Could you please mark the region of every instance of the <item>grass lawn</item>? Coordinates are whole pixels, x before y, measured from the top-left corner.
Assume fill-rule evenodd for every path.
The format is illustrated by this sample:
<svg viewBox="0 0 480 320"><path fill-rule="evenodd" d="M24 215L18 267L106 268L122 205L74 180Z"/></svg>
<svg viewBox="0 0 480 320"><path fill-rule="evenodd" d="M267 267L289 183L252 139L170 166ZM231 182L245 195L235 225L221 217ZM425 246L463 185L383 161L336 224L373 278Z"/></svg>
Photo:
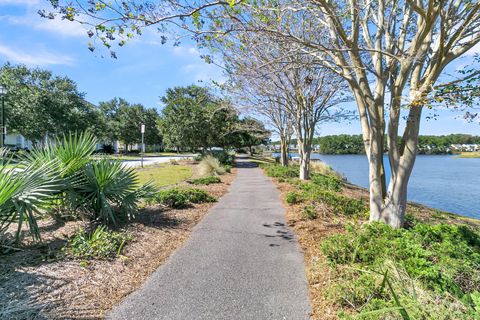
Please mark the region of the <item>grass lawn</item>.
<svg viewBox="0 0 480 320"><path fill-rule="evenodd" d="M457 156L460 158L480 158L480 152L462 152Z"/></svg>
<svg viewBox="0 0 480 320"><path fill-rule="evenodd" d="M145 183L149 181L149 180L153 180L158 187L161 187L178 183L186 180L190 178L193 174L191 166L179 165L162 164L158 165L148 166L142 169L140 168L136 170L138 174L140 183Z"/></svg>

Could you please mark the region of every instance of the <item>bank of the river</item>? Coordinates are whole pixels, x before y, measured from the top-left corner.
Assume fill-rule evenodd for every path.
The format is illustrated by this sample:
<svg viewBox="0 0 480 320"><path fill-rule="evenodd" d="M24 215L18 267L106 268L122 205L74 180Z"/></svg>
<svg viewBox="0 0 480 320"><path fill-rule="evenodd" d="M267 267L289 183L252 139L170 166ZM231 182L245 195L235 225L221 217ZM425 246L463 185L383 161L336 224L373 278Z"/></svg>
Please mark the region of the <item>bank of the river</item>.
<svg viewBox="0 0 480 320"><path fill-rule="evenodd" d="M454 155L418 155L409 183L408 196L409 200L440 210L454 213L474 218L480 218L480 203L476 195L480 194L480 185L477 174L480 170L480 158L459 158ZM312 158L321 160L329 165L335 170L344 176L351 183L364 188L368 188L368 163L365 155L329 155L313 154ZM388 158L385 157L384 162L387 168L388 175ZM292 157L298 154L291 154Z"/></svg>
<svg viewBox="0 0 480 320"><path fill-rule="evenodd" d="M457 155L460 158L480 158L480 152L463 152Z"/></svg>
<svg viewBox="0 0 480 320"><path fill-rule="evenodd" d="M480 288L480 273L477 266L480 261L480 221L443 212L414 203L407 203L408 218L405 229L395 230L383 224L368 224L368 192L363 188L341 182L333 176L324 179L318 172L311 182L302 182L295 178L298 168L284 169L266 163L264 167L282 192L288 224L295 230L305 256L306 273L310 291L310 297L313 311L312 319L456 319L476 319L480 310L474 301Z"/></svg>

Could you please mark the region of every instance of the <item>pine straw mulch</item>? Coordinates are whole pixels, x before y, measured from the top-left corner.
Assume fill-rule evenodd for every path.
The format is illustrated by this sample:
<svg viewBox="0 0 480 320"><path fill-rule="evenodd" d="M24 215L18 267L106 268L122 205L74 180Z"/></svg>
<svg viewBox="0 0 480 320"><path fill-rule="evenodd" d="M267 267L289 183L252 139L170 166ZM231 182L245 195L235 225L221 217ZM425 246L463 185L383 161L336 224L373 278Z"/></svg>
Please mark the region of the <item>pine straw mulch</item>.
<svg viewBox="0 0 480 320"><path fill-rule="evenodd" d="M68 237L72 236L77 229L87 224L76 221L57 223L52 220L41 221L43 244L26 246L20 251L0 258L0 318L13 318L13 314L21 314L17 319L101 319L113 306L117 304L127 295L139 287L153 271L159 267L166 259L188 239L194 226L200 221L214 204L209 203L197 205L183 210L168 210L155 205L141 209L135 220L119 227L133 234L133 240L125 246L121 257L110 261L100 260L91 261L84 268L79 261L64 259L59 260L54 258ZM197 187L204 189L218 198L227 192L236 175L236 169L221 177L223 183Z"/></svg>
<svg viewBox="0 0 480 320"><path fill-rule="evenodd" d="M306 203L290 205L285 202L285 195L290 191L297 189L287 182L279 182L275 179L272 179L281 192L286 214L286 219L289 226L295 231L304 255L306 275L309 286L310 299L312 308L312 319L325 320L338 319L337 313L341 309L333 300L328 297L327 290L333 283L333 274L320 248L321 241L331 235L344 232L346 223L366 223L366 220L355 220L351 218L335 214L331 208L322 203L314 203L318 216L314 221L302 217L302 211ZM416 203L408 203L407 211L421 221L432 223L462 223L479 227L480 221L438 211ZM368 190L347 183L340 194L357 199L362 199L368 204Z"/></svg>

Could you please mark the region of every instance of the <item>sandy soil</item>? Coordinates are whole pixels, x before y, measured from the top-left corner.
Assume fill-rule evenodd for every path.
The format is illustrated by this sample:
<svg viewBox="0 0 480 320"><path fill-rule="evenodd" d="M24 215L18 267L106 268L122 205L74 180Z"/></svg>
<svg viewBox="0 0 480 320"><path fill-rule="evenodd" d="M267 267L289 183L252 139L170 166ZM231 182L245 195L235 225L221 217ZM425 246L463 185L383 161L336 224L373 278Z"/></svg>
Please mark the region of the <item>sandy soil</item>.
<svg viewBox="0 0 480 320"><path fill-rule="evenodd" d="M68 237L69 237L80 227L85 226L84 222L74 222L58 223L52 220L41 221L43 243L39 245L28 245L18 252L0 258L0 318L19 319L99 319L124 297L139 287L151 273L163 263L178 248L188 239L192 229L202 218L214 204L209 203L182 210L168 210L158 206L141 209L136 219L120 227L133 235L133 240L125 246L121 256L112 261L96 260L83 267L80 261L54 258ZM236 173L234 168L232 173L221 177L223 183L199 187L208 191L217 198L227 193Z"/></svg>

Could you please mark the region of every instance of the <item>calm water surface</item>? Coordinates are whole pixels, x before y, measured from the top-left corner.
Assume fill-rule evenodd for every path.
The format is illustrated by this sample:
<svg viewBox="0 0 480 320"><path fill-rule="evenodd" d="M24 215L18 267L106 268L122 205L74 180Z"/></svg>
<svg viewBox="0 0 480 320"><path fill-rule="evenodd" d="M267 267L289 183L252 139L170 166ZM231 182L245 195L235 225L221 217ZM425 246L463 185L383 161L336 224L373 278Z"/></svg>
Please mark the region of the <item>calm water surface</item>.
<svg viewBox="0 0 480 320"><path fill-rule="evenodd" d="M480 219L480 158L459 158L449 155L418 155L416 161L408 187L408 199L438 209ZM368 187L368 163L365 155L325 155L313 154L312 158L320 159L342 174L352 183L364 187ZM386 157L384 162L388 167L388 161Z"/></svg>

